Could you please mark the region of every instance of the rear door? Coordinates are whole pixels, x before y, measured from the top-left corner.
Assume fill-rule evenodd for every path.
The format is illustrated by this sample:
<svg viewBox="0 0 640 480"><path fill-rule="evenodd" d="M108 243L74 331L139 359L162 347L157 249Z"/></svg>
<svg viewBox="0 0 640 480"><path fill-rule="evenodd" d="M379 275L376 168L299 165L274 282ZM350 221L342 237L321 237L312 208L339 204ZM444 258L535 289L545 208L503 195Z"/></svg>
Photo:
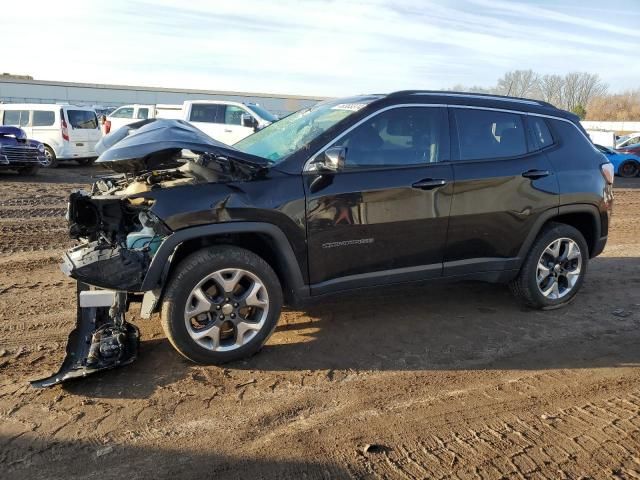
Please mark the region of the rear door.
<svg viewBox="0 0 640 480"><path fill-rule="evenodd" d="M56 112L53 110L48 110L42 109L40 110L33 110L31 113L31 138L39 141L53 147L55 149L61 144L61 131L59 123L56 119Z"/></svg>
<svg viewBox="0 0 640 480"><path fill-rule="evenodd" d="M537 145L527 127L527 118L525 114L488 109L465 107L449 107L452 130L453 165L455 181L448 236L444 259L444 275L453 275L514 269L519 265L518 256L527 236L538 219L545 211L559 207L559 190L557 178L542 146ZM531 122L542 121L537 126L541 129L545 127L544 120L539 117L530 117Z"/></svg>
<svg viewBox="0 0 640 480"><path fill-rule="evenodd" d="M95 146L101 135L99 125L95 111L91 110L70 108L62 109L66 113L68 129L69 142L73 149L72 157L96 157Z"/></svg>
<svg viewBox="0 0 640 480"><path fill-rule="evenodd" d="M339 137L332 145L346 148L345 168L336 172L318 172L308 167L304 176L307 202L307 221L309 272L313 295L346 288L377 285L437 277L442 275L442 264L452 192L453 173L449 158L448 125L445 108L421 106L409 107L392 107L365 120Z"/></svg>
<svg viewBox="0 0 640 480"><path fill-rule="evenodd" d="M225 129L225 105L212 103L192 103L189 113L188 121L211 137L225 143L225 138L226 134Z"/></svg>

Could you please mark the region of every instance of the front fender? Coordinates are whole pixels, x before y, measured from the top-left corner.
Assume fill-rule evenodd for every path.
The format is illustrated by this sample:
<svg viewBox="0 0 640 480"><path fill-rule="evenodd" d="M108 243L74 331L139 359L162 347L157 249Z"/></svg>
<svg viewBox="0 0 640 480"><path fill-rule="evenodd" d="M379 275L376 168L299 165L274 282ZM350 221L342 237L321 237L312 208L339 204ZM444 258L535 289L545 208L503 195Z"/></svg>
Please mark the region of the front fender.
<svg viewBox="0 0 640 480"><path fill-rule="evenodd" d="M266 235L273 239L274 243L278 248L277 252L278 258L284 265L283 271L287 281L295 295L302 297L308 296L308 288L305 284L300 265L287 238L280 228L272 224L260 222L228 222L228 223L204 225L179 230L165 238L154 256L141 286L141 291L147 291L161 288L164 277L171 263L174 252L183 243L188 240L219 235L243 233L258 233Z"/></svg>

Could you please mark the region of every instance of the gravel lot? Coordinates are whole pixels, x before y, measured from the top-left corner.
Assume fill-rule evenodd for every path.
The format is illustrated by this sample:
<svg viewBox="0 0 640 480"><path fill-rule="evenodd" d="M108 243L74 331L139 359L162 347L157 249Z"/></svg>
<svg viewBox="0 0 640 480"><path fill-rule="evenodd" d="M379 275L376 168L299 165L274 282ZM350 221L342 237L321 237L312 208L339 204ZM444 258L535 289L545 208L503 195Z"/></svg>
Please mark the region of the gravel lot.
<svg viewBox="0 0 640 480"><path fill-rule="evenodd" d="M301 311L285 311L275 334L259 356L221 368L196 366L182 359L168 344L156 319L137 321L143 336L139 360L132 366L47 390L34 390L25 382L54 372L62 360L67 336L75 321L74 283L58 272L59 253L69 244L63 218L68 191L85 186L97 169L67 165L27 178L0 172L0 478L87 478L261 478L461 478L587 478L640 479L640 178L617 184L613 224L606 252L592 263L582 292L568 308L546 312L522 310L502 286L473 283L436 285L331 298Z"/></svg>

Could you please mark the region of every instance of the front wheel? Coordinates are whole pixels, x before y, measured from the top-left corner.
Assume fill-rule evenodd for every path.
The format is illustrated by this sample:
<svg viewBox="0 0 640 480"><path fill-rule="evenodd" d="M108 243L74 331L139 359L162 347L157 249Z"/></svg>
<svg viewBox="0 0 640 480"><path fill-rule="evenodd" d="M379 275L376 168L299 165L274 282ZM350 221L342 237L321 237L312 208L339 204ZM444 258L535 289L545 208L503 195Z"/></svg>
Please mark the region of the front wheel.
<svg viewBox="0 0 640 480"><path fill-rule="evenodd" d="M43 165L43 167L48 168L56 168L58 164L58 161L55 153L53 149L47 145L45 145L45 161Z"/></svg>
<svg viewBox="0 0 640 480"><path fill-rule="evenodd" d="M581 287L587 270L588 260L588 246L581 232L569 225L556 223L551 223L545 227L536 239L524 262L517 278L511 282L510 287L515 297L529 307L541 309L548 309L562 306L573 299Z"/></svg>
<svg viewBox="0 0 640 480"><path fill-rule="evenodd" d="M248 357L260 350L275 328L282 308L282 291L277 275L266 261L252 252L241 248L229 246L216 246L197 251L182 261L177 267L169 283L162 305L161 322L166 335L176 350L191 361L204 364L219 364Z"/></svg>

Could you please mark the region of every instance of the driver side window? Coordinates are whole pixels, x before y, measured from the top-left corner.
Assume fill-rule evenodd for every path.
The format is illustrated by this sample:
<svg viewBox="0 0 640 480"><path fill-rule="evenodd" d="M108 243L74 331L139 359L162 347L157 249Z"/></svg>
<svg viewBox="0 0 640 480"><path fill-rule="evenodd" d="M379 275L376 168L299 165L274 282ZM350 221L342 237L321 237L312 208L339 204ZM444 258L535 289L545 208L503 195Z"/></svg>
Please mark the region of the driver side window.
<svg viewBox="0 0 640 480"><path fill-rule="evenodd" d="M447 123L446 110L438 107L398 107L383 112L367 120L336 142L333 146L340 146L346 149L345 169L392 167L433 163L443 160L447 155L446 130Z"/></svg>

